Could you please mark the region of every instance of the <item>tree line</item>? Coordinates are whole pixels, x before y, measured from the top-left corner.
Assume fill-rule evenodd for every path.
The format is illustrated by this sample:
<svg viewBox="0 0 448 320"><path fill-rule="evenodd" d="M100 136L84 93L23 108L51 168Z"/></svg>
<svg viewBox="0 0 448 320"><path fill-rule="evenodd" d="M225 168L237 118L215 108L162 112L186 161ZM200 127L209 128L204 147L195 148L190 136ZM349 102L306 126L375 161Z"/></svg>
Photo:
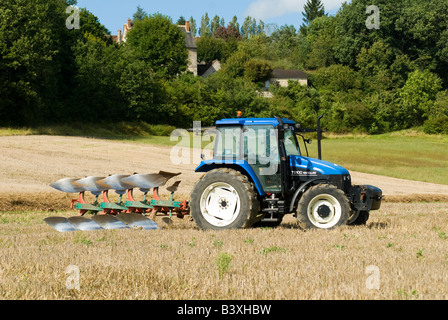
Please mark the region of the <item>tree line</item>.
<svg viewBox="0 0 448 320"><path fill-rule="evenodd" d="M291 118L305 126L313 126L318 115L325 112L325 128L330 131L379 133L418 127L429 133L448 133L448 2L436 0L374 0L379 9L380 29L367 29L366 24L366 8L372 4L372 0L356 0L342 5L335 16L327 15L320 0L309 0L305 6L303 23L298 29L292 25L275 26L248 17L240 24L235 16L228 24L218 16L211 18L205 13L198 23L190 16L191 31L197 34L198 60L207 64L217 59L222 63L222 70L206 78L196 77L186 71L188 55L183 34L176 25L186 23L182 16L176 22L161 13L148 14L139 6L133 18L134 27L129 33L125 44L119 45L112 41L110 33L93 13L81 7L80 14L80 29L68 30L66 7L77 3L72 0L0 0L0 125L29 126L52 123L141 121L152 124L166 124L179 127L191 127L194 120L211 126L217 119L235 116L239 109L248 117L270 117L277 115ZM271 85L272 98L265 98L261 92L273 69L302 69L309 75L309 87L293 82L286 88Z"/></svg>

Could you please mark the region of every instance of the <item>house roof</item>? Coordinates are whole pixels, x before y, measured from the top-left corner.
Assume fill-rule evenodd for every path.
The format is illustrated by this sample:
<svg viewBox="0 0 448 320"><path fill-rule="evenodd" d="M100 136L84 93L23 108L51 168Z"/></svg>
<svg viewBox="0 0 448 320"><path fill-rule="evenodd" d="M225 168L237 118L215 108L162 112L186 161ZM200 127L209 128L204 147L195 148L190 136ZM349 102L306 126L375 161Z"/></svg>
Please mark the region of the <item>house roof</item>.
<svg viewBox="0 0 448 320"><path fill-rule="evenodd" d="M274 69L272 73L272 78L289 79L307 79L308 77L306 73L300 70L292 70L278 69Z"/></svg>
<svg viewBox="0 0 448 320"><path fill-rule="evenodd" d="M186 25L178 25L179 29L185 34L185 43L187 48L190 49L197 49L197 46L193 36L192 35L190 31L187 31L187 27L188 28Z"/></svg>

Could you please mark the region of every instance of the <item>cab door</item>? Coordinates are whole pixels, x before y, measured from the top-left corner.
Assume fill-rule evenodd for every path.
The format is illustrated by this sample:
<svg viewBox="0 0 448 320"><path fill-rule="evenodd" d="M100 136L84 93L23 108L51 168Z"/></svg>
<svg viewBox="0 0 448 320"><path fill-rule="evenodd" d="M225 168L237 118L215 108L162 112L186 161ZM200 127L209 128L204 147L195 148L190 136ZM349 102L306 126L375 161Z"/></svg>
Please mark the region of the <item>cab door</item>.
<svg viewBox="0 0 448 320"><path fill-rule="evenodd" d="M271 125L246 125L243 129L243 158L251 167L257 176L262 186L265 193L273 193L282 191L280 168L280 164L278 138L275 128Z"/></svg>

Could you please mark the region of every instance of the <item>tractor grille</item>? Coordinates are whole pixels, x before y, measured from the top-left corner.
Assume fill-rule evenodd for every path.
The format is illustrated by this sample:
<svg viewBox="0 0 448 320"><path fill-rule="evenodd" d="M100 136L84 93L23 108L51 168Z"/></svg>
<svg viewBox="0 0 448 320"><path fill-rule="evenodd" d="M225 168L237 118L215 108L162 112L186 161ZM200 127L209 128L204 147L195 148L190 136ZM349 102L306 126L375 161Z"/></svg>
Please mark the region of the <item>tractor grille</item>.
<svg viewBox="0 0 448 320"><path fill-rule="evenodd" d="M342 190L346 193L349 193L351 186L351 178L349 174L347 175L331 175L329 176L329 180L330 184L334 185L338 188Z"/></svg>

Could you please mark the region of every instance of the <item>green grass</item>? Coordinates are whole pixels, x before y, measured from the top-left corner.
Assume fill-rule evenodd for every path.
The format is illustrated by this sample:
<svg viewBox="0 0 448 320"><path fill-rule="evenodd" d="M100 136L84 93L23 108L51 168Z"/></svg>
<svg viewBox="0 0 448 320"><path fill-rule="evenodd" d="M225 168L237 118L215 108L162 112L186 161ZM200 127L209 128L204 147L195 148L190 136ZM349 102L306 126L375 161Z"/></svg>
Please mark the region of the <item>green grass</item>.
<svg viewBox="0 0 448 320"><path fill-rule="evenodd" d="M322 159L336 163L350 170L412 180L444 184L448 184L448 135L427 135L415 132L404 131L393 133L369 136L332 137L322 141ZM310 148L310 156L317 157L317 143L313 143Z"/></svg>

